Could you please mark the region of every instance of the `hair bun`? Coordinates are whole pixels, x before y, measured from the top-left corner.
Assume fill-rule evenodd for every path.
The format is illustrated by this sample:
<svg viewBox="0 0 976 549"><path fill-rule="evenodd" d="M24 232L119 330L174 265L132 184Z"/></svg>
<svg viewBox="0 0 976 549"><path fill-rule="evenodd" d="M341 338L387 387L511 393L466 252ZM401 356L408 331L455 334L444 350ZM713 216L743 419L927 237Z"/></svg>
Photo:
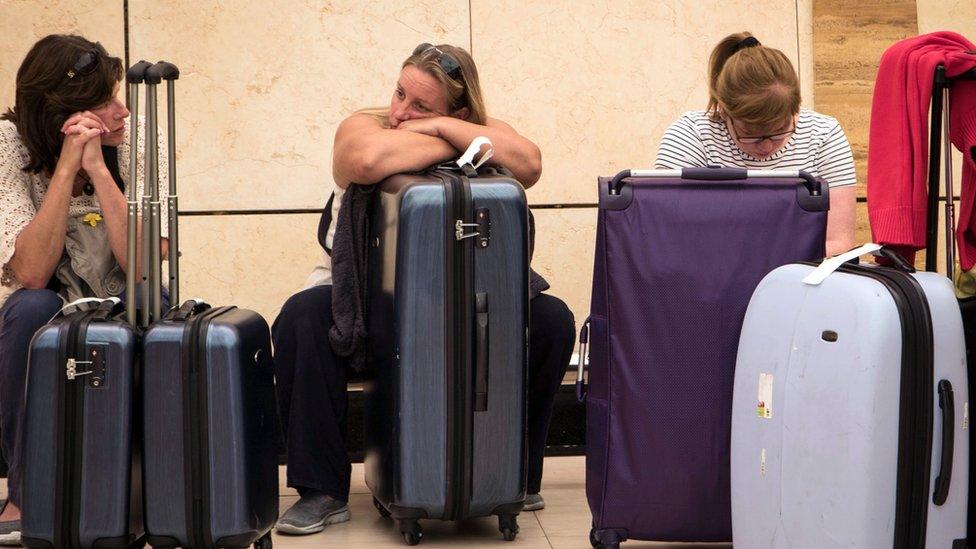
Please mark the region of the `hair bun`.
<svg viewBox="0 0 976 549"><path fill-rule="evenodd" d="M745 48L749 47L758 46L762 44L753 36L749 36L738 42L735 47L734 51L737 52Z"/></svg>

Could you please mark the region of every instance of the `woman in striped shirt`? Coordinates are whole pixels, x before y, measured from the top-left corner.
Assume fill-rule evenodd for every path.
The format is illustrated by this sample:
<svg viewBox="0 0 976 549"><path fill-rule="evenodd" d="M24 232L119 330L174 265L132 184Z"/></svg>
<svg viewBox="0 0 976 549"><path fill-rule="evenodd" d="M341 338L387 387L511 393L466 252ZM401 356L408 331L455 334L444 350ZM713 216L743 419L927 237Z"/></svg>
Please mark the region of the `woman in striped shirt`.
<svg viewBox="0 0 976 549"><path fill-rule="evenodd" d="M709 102L705 111L689 111L670 125L663 137L657 153L656 167L664 169L718 165L751 169L800 169L829 182L831 207L827 227L827 255L833 255L851 248L854 244L856 175L850 146L843 130L836 119L801 107L798 77L788 58L779 50L763 46L748 31L727 36L712 51L709 66Z"/></svg>

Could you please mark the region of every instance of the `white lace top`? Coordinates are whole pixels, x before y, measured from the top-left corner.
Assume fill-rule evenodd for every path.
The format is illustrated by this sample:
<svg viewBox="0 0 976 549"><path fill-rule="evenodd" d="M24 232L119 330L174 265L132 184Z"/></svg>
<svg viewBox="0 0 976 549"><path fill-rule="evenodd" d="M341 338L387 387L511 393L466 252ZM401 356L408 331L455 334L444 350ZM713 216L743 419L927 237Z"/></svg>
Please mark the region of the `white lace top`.
<svg viewBox="0 0 976 549"><path fill-rule="evenodd" d="M51 179L43 174L31 174L21 169L29 162L29 154L12 122L0 119L0 307L13 292L22 287L7 264L14 254L16 240L20 233L31 221L43 202ZM158 141L159 159L159 180L164 183L160 190L162 235L166 235L168 228L166 204L168 173L166 137L159 133ZM81 218L90 213L101 213L97 196L83 194L70 200L68 216ZM118 151L120 174L128 189L130 169L129 163L130 145L129 121L126 120L125 138ZM141 198L144 178L144 131L140 131L138 137L137 193ZM144 119L140 116L140 128L144 130Z"/></svg>

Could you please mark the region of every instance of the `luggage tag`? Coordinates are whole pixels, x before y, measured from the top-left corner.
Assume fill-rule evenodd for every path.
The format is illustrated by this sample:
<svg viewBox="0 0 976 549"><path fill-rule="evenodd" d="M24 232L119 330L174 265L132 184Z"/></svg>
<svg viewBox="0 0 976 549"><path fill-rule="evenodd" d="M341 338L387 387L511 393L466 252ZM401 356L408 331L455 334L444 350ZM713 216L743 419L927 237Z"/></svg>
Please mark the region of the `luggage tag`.
<svg viewBox="0 0 976 549"><path fill-rule="evenodd" d="M875 243L868 243L842 254L826 259L808 275L801 281L805 284L812 285L819 285L829 276L845 263L860 256L881 250L882 246Z"/></svg>
<svg viewBox="0 0 976 549"><path fill-rule="evenodd" d="M461 157L455 162L457 166L463 170L466 165L470 165L475 171L479 168L493 156L493 145L490 139L485 136L479 136L473 140ZM475 158L486 144L488 148L475 164Z"/></svg>

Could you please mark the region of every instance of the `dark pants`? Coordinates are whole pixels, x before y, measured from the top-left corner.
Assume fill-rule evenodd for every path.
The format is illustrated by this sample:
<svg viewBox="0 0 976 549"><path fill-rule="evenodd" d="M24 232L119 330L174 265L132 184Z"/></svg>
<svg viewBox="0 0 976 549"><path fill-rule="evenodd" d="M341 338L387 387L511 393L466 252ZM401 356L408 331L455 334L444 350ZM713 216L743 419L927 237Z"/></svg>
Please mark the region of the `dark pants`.
<svg viewBox="0 0 976 549"><path fill-rule="evenodd" d="M49 321L63 305L61 298L55 293L47 289L35 290L21 289L12 294L0 309L0 448L8 465L8 486L9 500L20 507L22 490L21 481L22 466L21 459L22 426L24 417L24 400L29 346L34 333Z"/></svg>
<svg viewBox="0 0 976 549"><path fill-rule="evenodd" d="M332 323L331 286L318 286L293 295L284 305L272 329L275 352L277 394L288 454L287 483L300 491L317 490L343 502L348 500L351 467L345 442L348 399L346 384L351 373L346 360L333 354L327 335ZM562 301L555 297L543 294L530 301L530 352L528 385L528 493L539 493L544 452L555 394L562 381L571 357L575 340L575 327L572 313Z"/></svg>

